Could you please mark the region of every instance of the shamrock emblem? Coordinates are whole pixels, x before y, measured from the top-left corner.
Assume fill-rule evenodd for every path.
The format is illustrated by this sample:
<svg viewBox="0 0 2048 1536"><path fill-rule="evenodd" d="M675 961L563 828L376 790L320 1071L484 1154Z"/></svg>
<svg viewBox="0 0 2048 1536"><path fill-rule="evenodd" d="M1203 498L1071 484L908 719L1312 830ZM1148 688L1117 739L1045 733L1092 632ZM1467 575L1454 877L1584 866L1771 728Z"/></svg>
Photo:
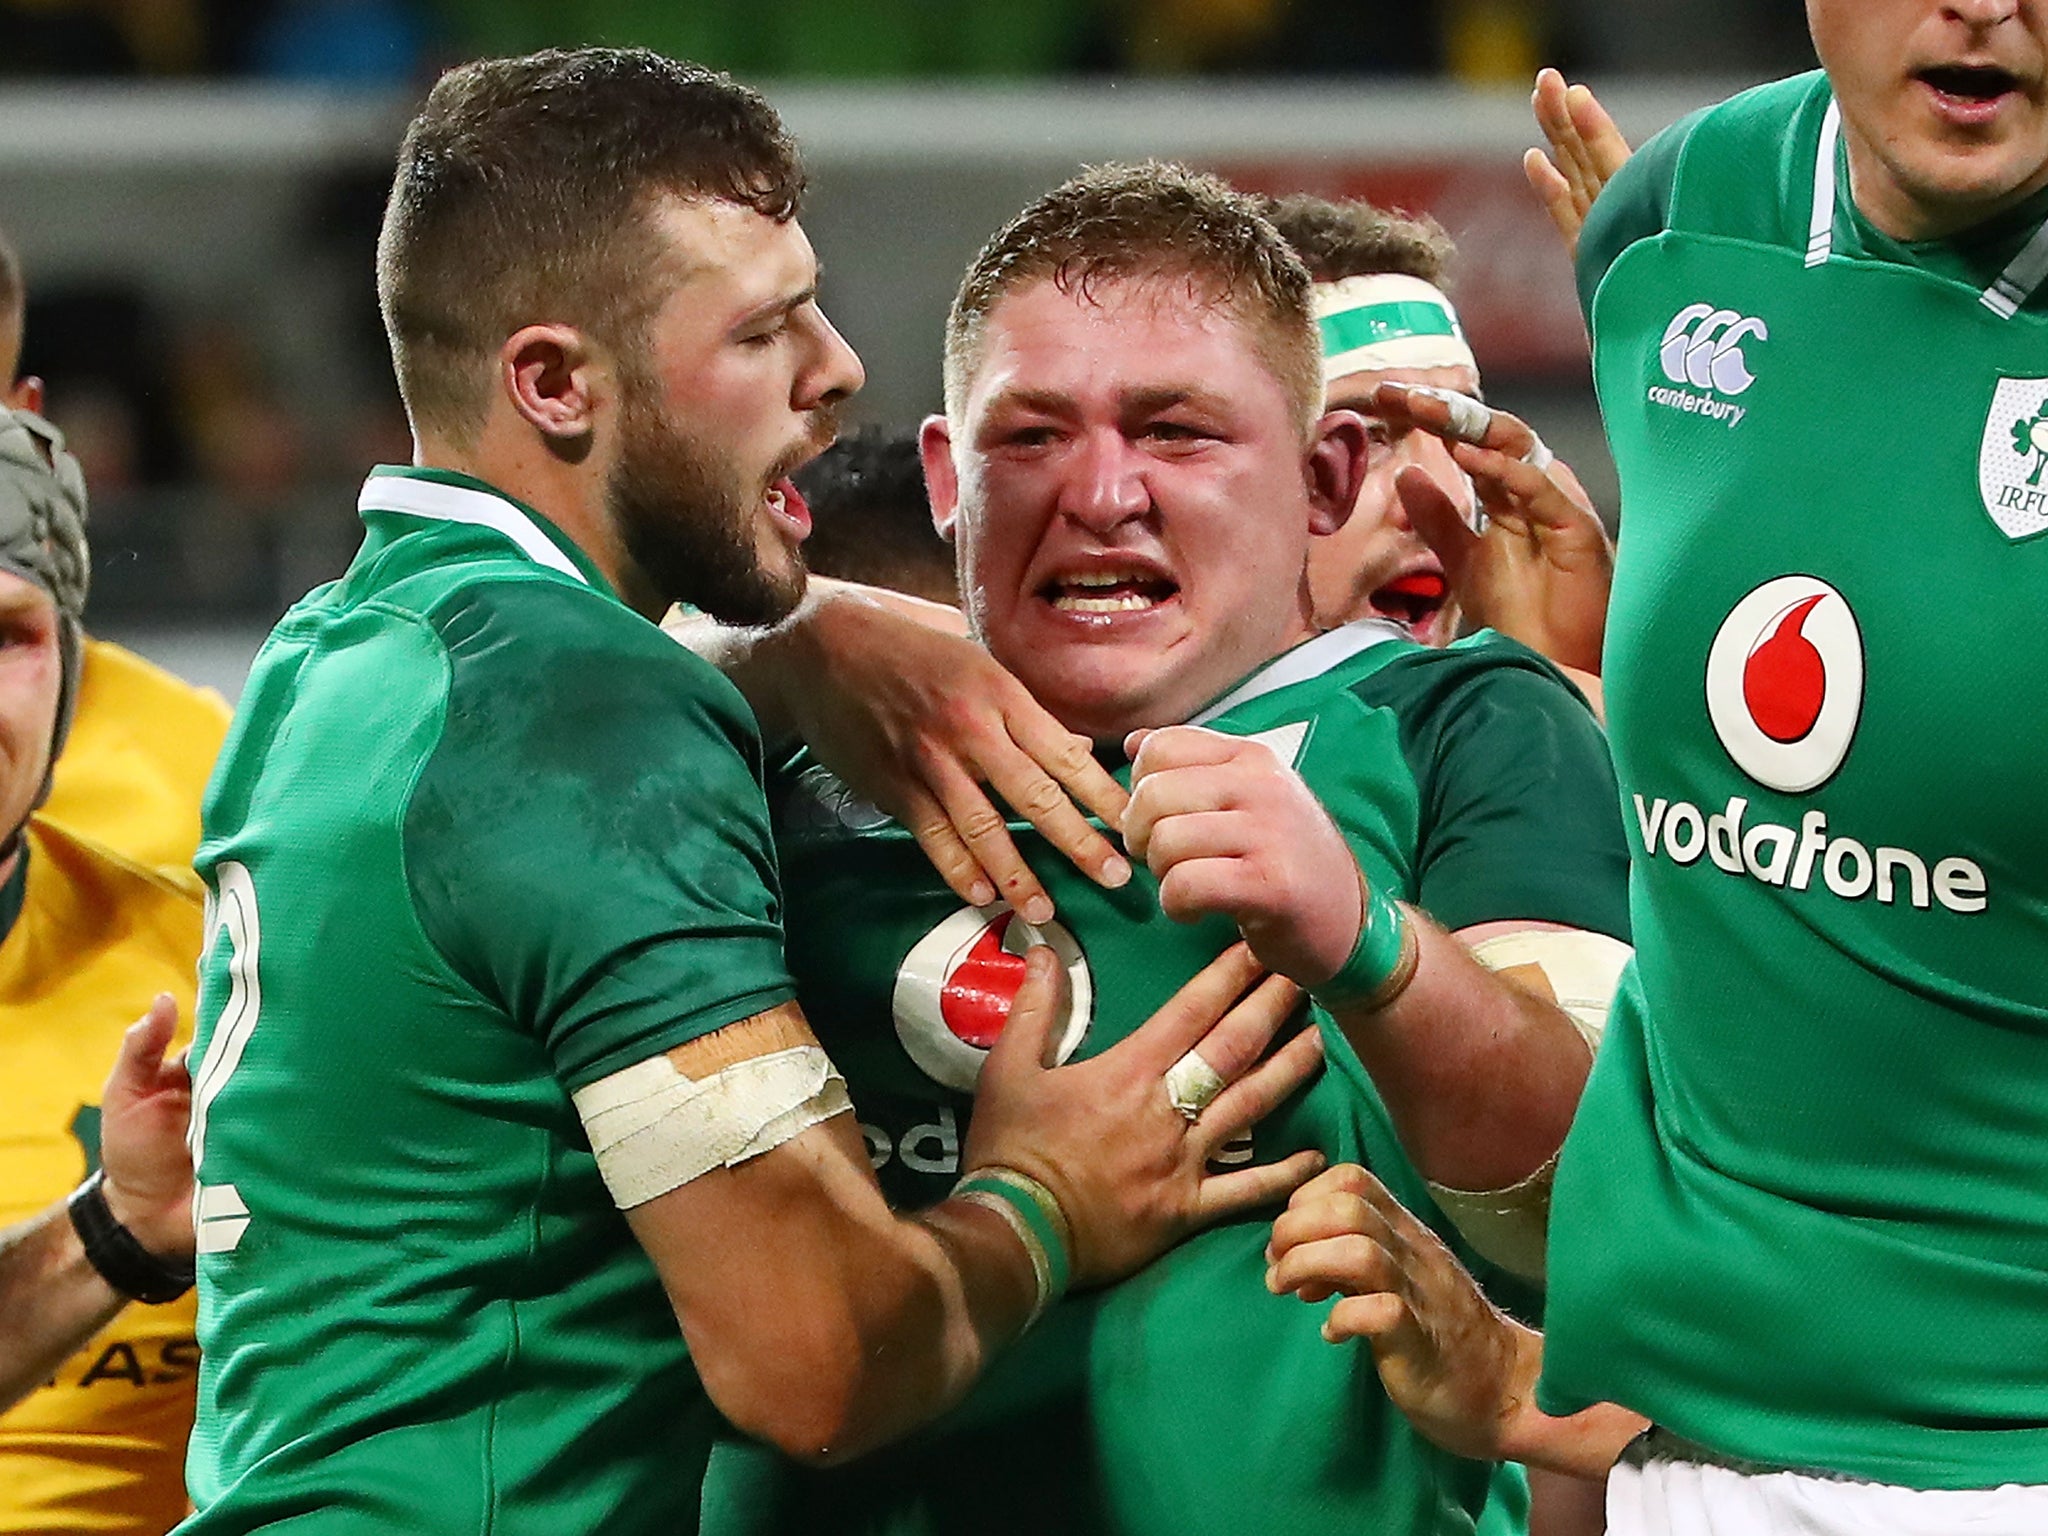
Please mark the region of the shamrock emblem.
<svg viewBox="0 0 2048 1536"><path fill-rule="evenodd" d="M2039 484L2044 468L2048 466L2048 399L2044 401L2033 417L2021 416L2013 422L2011 430L2014 452L2023 457L2033 455L2035 462L2026 483L2031 487Z"/></svg>

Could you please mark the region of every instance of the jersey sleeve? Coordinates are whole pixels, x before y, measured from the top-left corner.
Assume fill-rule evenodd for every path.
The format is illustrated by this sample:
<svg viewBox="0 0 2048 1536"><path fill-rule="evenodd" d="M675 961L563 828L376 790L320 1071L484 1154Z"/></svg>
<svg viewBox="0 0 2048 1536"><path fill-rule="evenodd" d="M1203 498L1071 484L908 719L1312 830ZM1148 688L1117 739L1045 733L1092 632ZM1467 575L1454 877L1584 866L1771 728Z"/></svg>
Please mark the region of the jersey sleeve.
<svg viewBox="0 0 2048 1536"><path fill-rule="evenodd" d="M551 580L479 583L437 616L450 664L445 730L409 802L405 833L408 880L423 929L458 975L540 1040L571 1092L632 1063L791 999L795 989L784 964L779 883L762 792L759 736L743 700L716 671L603 597Z"/></svg>
<svg viewBox="0 0 2048 1536"><path fill-rule="evenodd" d="M1706 114L1703 108L1656 134L1631 156L1597 195L1582 229L1574 268L1582 310L1590 326L1595 295L1608 270L1628 246L1661 233L1668 225L1679 158L1693 127Z"/></svg>
<svg viewBox="0 0 2048 1536"><path fill-rule="evenodd" d="M1434 919L1453 931L1496 919L1552 922L1628 940L1628 859L1616 782L1604 734L1577 693L1533 655L1491 636L1475 648L1425 654L1367 680L1363 686L1385 694L1400 723L1402 746L1418 788L1419 820L1415 880L1417 901Z"/></svg>

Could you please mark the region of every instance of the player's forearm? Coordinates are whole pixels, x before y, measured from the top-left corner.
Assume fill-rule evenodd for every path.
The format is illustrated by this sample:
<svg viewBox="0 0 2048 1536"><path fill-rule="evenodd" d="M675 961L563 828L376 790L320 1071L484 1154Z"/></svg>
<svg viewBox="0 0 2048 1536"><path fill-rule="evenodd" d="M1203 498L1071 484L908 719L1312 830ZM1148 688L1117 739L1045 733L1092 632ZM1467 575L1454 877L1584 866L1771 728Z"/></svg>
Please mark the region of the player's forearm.
<svg viewBox="0 0 2048 1536"><path fill-rule="evenodd" d="M0 1409L45 1381L65 1357L116 1315L126 1300L111 1289L88 1261L62 1203L0 1234Z"/></svg>
<svg viewBox="0 0 2048 1536"><path fill-rule="evenodd" d="M947 633L966 635L966 621L957 609L886 590L815 576L810 579L806 597L795 613L773 628L747 629L729 627L701 613L673 613L663 626L672 637L716 667L740 690L754 712L766 742L793 742L798 730L790 690L817 686L833 646L846 643L844 625L860 626L864 611L882 610Z"/></svg>
<svg viewBox="0 0 2048 1536"><path fill-rule="evenodd" d="M1503 1189L1526 1179L1556 1155L1575 1111L1592 1058L1583 1038L1560 1009L1494 975L1472 958L1464 943L1410 909L1421 948L1414 980L1395 1002L1377 1011L1349 1010L1335 1018L1376 1085L1412 1162L1427 1179L1450 1188L1477 1191Z"/></svg>
<svg viewBox="0 0 2048 1536"><path fill-rule="evenodd" d="M662 1271L697 1368L712 1399L737 1427L803 1461L840 1462L905 1432L959 1400L995 1352L1025 1327L1039 1292L1029 1250L999 1212L954 1199L912 1218L891 1212L873 1178L854 1119L842 1113L759 1157L707 1175L628 1213L628 1219Z"/></svg>
<svg viewBox="0 0 2048 1536"><path fill-rule="evenodd" d="M808 1464L835 1464L868 1452L933 1418L962 1398L995 1353L1025 1328L1036 1297L1031 1270L1018 1240L994 1213L949 1202L915 1218L890 1218L884 1226L842 1233L835 1247L819 1251L808 1275L792 1274L773 1294L757 1297L763 1326L755 1344L724 1378L692 1339L715 1401L738 1426Z"/></svg>

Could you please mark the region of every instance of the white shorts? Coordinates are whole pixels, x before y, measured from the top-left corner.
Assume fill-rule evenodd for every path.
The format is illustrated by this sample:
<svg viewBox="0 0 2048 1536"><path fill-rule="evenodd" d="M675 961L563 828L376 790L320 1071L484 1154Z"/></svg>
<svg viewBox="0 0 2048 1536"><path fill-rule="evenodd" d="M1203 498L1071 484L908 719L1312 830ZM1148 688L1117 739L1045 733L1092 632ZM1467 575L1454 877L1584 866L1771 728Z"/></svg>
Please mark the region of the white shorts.
<svg viewBox="0 0 2048 1536"><path fill-rule="evenodd" d="M2048 1485L2008 1485L1984 1490L1924 1490L1788 1472L1746 1472L1707 1463L1653 1457L1639 1464L1626 1457L1611 1470L1607 1486L1607 1536L2048 1536Z"/></svg>

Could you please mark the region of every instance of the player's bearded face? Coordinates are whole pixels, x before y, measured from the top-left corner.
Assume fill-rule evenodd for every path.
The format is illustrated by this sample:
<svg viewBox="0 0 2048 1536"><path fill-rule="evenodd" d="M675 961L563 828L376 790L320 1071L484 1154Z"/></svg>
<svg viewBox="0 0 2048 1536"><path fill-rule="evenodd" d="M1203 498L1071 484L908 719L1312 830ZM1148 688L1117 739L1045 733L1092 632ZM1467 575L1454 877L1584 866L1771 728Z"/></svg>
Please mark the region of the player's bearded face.
<svg viewBox="0 0 2048 1536"><path fill-rule="evenodd" d="M628 554L663 597L691 603L729 624L752 626L773 623L788 615L803 597L808 573L799 549L776 539L765 550L758 529L763 498L787 469L778 463L768 475L747 472L713 447L674 429L661 409L659 384L645 378L628 382L621 418L619 453L606 489L608 507Z"/></svg>
<svg viewBox="0 0 2048 1536"><path fill-rule="evenodd" d="M1859 208L1888 233L1910 239L1945 235L1990 217L2048 183L2048 0L2009 0L1963 5L1930 0L1807 0L1814 41L1842 109L1852 182Z"/></svg>

